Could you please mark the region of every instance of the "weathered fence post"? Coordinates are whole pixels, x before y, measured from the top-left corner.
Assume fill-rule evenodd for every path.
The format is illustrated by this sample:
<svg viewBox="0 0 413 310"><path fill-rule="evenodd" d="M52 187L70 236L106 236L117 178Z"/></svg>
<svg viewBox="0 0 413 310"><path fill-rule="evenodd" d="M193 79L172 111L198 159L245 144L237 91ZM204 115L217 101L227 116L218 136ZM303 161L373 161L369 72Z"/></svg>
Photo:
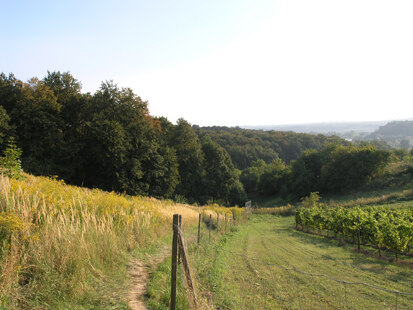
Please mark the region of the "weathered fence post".
<svg viewBox="0 0 413 310"><path fill-rule="evenodd" d="M181 231L182 229L182 215L179 215L178 218L178 226ZM181 252L178 246L178 264L181 264Z"/></svg>
<svg viewBox="0 0 413 310"><path fill-rule="evenodd" d="M225 212L225 234L227 230L227 215Z"/></svg>
<svg viewBox="0 0 413 310"><path fill-rule="evenodd" d="M179 218L178 214L174 214L173 217L173 229L172 250L172 259L171 280L171 295L170 308L171 310L175 310L176 308L176 298L177 276L177 262L178 240L178 224Z"/></svg>
<svg viewBox="0 0 413 310"><path fill-rule="evenodd" d="M201 222L201 215L202 217L201 213L199 213L199 217L198 228L198 237L197 242L198 246L200 243L200 239L201 235L200 236Z"/></svg>
<svg viewBox="0 0 413 310"><path fill-rule="evenodd" d="M233 215L233 226L237 225L236 224L236 221L234 209L232 213Z"/></svg>
<svg viewBox="0 0 413 310"><path fill-rule="evenodd" d="M212 216L210 213L209 228L209 240L211 240L211 232L212 226L211 228L212 224Z"/></svg>
<svg viewBox="0 0 413 310"><path fill-rule="evenodd" d="M190 304L190 309L198 309L196 296L195 293L194 287L190 270L185 246L184 239L182 235L182 232L179 228L178 233L178 245L180 250L182 262L183 269L187 282L188 288L190 292L191 299L189 300Z"/></svg>
<svg viewBox="0 0 413 310"><path fill-rule="evenodd" d="M216 226L218 226L216 228L218 233L219 231L219 212L217 215L217 222Z"/></svg>

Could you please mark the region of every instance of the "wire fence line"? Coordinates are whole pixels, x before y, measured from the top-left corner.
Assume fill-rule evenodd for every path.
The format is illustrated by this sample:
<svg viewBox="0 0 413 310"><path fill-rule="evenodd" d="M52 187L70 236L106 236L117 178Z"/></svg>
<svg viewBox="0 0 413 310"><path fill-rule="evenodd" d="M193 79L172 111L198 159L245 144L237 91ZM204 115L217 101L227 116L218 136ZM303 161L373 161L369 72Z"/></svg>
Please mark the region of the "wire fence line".
<svg viewBox="0 0 413 310"><path fill-rule="evenodd" d="M298 302L298 309L307 309L302 307L302 304L300 290L300 285L298 279L300 278L294 278L293 273L309 276L313 278L324 278L343 285L345 302L345 309L350 309L348 295L349 294L348 290L349 286L359 286L383 292L390 294L394 294L395 297L394 302L394 307L396 310L401 309L413 309L413 301L406 306L407 303L401 304L399 299L402 297L411 298L413 293L406 292L380 287L379 286L363 282L355 281L348 281L340 279L324 274L307 272L292 266L287 267L274 262L269 262L269 261L254 257L241 253L220 248L219 251L226 252L230 254L235 255L254 262L256 264L260 264L266 266L270 266L278 268L287 272L294 283L296 290L296 298ZM280 292L277 292L277 296L270 294L275 298L285 302L286 300L281 296ZM274 281L277 285L277 281L275 281L274 276L270 269L268 269ZM186 236L180 228L179 232L184 237ZM214 259L214 254L207 255ZM321 309L321 304L317 306ZM319 299L318 303L322 303ZM319 284L322 286L321 281ZM267 289L267 295L268 293L268 286ZM318 292L317 294L322 297ZM194 251L194 247L191 247Z"/></svg>

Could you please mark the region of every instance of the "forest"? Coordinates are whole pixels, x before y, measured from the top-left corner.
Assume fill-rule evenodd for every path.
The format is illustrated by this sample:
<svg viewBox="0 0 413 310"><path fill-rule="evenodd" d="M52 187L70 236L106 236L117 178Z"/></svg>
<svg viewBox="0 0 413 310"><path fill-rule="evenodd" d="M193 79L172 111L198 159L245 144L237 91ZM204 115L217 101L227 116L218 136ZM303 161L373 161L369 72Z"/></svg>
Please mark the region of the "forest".
<svg viewBox="0 0 413 310"><path fill-rule="evenodd" d="M95 94L81 92L81 83L68 72L48 72L43 79L33 78L26 82L19 80L12 74L0 74L0 145L3 151L8 145L22 151L22 166L24 170L35 175L51 176L71 184L135 195L149 196L202 204L215 202L227 205L243 205L249 193L272 195L280 194L284 197L302 198L312 192L337 192L354 189L367 183L384 168L391 158L391 152L378 149L367 143L356 145L334 136L315 135L221 127L198 127L181 118L174 124L164 117L156 117L149 115L148 104L129 88L121 88L111 81L103 82Z"/></svg>
<svg viewBox="0 0 413 310"><path fill-rule="evenodd" d="M298 159L305 150L309 149L320 150L328 143L348 145L348 142L336 136L314 135L311 134L297 133L290 131L271 131L242 129L237 127L233 128L223 127L203 127L193 126L200 137L208 135L217 143L225 149L230 155L236 168L242 170L252 166L253 162L261 159L268 163L279 158L284 162L289 163L293 160Z"/></svg>

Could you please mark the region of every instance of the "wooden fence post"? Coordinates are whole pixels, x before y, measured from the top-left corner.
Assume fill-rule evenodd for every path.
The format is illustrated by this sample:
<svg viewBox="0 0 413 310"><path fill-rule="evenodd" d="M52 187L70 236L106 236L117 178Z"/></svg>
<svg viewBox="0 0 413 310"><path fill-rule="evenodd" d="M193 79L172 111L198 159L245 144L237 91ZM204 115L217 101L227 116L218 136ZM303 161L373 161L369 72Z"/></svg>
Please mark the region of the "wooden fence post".
<svg viewBox="0 0 413 310"><path fill-rule="evenodd" d="M179 215L178 218L178 226L181 231L182 229L182 215ZM181 264L181 252L178 246L178 265Z"/></svg>
<svg viewBox="0 0 413 310"><path fill-rule="evenodd" d="M211 230L212 226L211 228L212 224L212 216L210 213L209 228L209 240L211 240Z"/></svg>
<svg viewBox="0 0 413 310"><path fill-rule="evenodd" d="M200 243L200 239L201 235L200 236L201 222L201 215L202 217L201 213L199 213L199 217L198 228L198 237L197 242L198 246Z"/></svg>
<svg viewBox="0 0 413 310"><path fill-rule="evenodd" d="M233 216L233 226L237 225L236 224L235 213L234 211L232 212Z"/></svg>
<svg viewBox="0 0 413 310"><path fill-rule="evenodd" d="M225 234L227 230L227 215L225 212Z"/></svg>
<svg viewBox="0 0 413 310"><path fill-rule="evenodd" d="M217 226L216 224L217 228L217 232L219 232L219 212L217 215Z"/></svg>
<svg viewBox="0 0 413 310"><path fill-rule="evenodd" d="M176 310L176 299L177 277L177 261L178 239L178 214L174 214L173 217L173 229L172 250L172 259L171 280L171 293L170 310Z"/></svg>
<svg viewBox="0 0 413 310"><path fill-rule="evenodd" d="M197 301L196 297L193 283L188 261L187 256L184 240L183 235L182 237L182 232L179 228L178 233L178 244L181 254L182 264L185 275L187 282L188 288L190 292L191 300L189 300L190 304L190 309L198 309L197 305Z"/></svg>

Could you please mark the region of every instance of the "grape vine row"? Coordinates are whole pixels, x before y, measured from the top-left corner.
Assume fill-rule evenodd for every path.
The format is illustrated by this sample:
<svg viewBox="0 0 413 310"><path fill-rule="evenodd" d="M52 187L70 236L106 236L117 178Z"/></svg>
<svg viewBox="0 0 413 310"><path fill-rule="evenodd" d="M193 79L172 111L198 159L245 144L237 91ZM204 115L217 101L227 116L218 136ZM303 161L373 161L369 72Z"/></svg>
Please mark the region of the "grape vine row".
<svg viewBox="0 0 413 310"><path fill-rule="evenodd" d="M413 240L413 208L397 209L386 208L385 206L363 207L358 206L350 208L338 207L333 208L321 205L308 208L303 207L299 207L296 211L295 219L297 228L305 231L314 230L330 232L342 240L352 240L356 242L359 250L361 244L367 244L377 247L381 256L381 250L385 249L394 252L397 261L399 257L400 253L410 252L410 247L409 243Z"/></svg>

